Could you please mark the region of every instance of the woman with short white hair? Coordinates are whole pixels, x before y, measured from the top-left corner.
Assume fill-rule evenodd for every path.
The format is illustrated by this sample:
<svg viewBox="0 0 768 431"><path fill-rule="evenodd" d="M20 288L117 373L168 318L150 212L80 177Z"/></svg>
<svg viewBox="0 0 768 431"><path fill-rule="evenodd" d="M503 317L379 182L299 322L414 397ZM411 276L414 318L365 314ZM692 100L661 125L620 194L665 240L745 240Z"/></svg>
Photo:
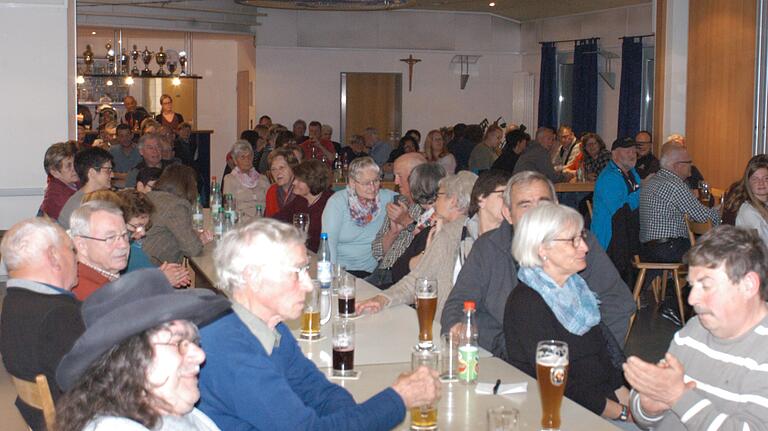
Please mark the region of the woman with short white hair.
<svg viewBox="0 0 768 431"><path fill-rule="evenodd" d="M586 268L586 257L588 249L582 216L572 208L552 203L542 203L535 208L528 210L516 226L511 252L519 265L517 286L508 297L504 318L504 332L507 348L507 361L531 376L536 377L536 344L542 340L557 340L566 342L569 347L569 367L565 395L595 413L610 419L626 421L632 419L628 414L629 390L624 386L620 361L609 353L609 345L617 346L609 332L601 327L601 317L596 296L578 273Z"/></svg>
<svg viewBox="0 0 768 431"><path fill-rule="evenodd" d="M223 178L223 195L232 194L236 201L237 209L242 216L244 222L248 222L256 218L256 206L260 204L263 210L266 204L266 194L270 184L266 176L259 173L253 166L253 160L254 156L253 149L249 142L245 140L237 140L231 149L232 157L235 163L235 168Z"/></svg>

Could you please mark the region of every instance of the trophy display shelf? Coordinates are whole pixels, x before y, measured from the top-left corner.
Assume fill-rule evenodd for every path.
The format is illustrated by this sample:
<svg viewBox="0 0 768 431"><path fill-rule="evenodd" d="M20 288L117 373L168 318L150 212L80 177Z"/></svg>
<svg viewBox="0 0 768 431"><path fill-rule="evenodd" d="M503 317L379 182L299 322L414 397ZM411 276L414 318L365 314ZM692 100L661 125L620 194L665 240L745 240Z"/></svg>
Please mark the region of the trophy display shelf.
<svg viewBox="0 0 768 431"><path fill-rule="evenodd" d="M130 76L135 79L169 79L173 78L186 79L201 79L204 77L197 75L172 75L168 74L162 75L136 75L126 74L122 75L102 73L82 73L81 75L84 77L112 78L118 77L126 77Z"/></svg>

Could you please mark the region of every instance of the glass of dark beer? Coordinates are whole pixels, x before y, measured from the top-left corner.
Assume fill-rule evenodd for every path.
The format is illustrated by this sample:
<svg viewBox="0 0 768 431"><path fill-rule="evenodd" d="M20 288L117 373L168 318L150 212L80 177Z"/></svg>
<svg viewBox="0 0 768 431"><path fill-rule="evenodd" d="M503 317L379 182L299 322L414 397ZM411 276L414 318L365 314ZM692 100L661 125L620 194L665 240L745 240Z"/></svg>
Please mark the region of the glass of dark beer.
<svg viewBox="0 0 768 431"><path fill-rule="evenodd" d="M547 340L538 342L536 353L536 371L542 409L541 431L559 431L561 426L560 410L568 375L569 359L568 345L563 341Z"/></svg>
<svg viewBox="0 0 768 431"><path fill-rule="evenodd" d="M415 302L419 325L419 348L423 350L432 350L434 346L433 343L433 334L432 327L436 311L437 299L437 281L433 279L421 278L417 278L415 288Z"/></svg>
<svg viewBox="0 0 768 431"><path fill-rule="evenodd" d="M348 376L353 372L354 366L355 325L353 321L339 317L333 321L332 328L332 372L334 376Z"/></svg>
<svg viewBox="0 0 768 431"><path fill-rule="evenodd" d="M350 274L344 274L339 290L338 297L338 315L344 317L354 317L356 313L355 310L356 284L356 277Z"/></svg>
<svg viewBox="0 0 768 431"><path fill-rule="evenodd" d="M438 412L436 402L430 405L415 407L410 409L411 421L411 430L436 430L438 421ZM425 366L433 370L438 370L438 352L431 350L424 350L417 347L412 352L411 359L412 371L416 371L421 366Z"/></svg>

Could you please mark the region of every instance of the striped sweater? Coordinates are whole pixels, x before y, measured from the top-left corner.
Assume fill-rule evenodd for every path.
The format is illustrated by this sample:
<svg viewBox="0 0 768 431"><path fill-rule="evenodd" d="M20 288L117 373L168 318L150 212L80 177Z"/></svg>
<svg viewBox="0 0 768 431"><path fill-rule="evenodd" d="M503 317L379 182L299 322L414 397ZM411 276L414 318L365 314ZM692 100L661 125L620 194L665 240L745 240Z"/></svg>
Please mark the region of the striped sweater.
<svg viewBox="0 0 768 431"><path fill-rule="evenodd" d="M768 316L753 329L737 339L729 340L717 339L700 324L698 317L694 317L674 337L668 351L680 360L685 369L685 382L695 381L697 385L695 389L687 391L672 408L659 417L651 417L640 410L638 394L633 391L630 404L636 421L640 426L657 430L732 430L745 431L768 430Z"/></svg>

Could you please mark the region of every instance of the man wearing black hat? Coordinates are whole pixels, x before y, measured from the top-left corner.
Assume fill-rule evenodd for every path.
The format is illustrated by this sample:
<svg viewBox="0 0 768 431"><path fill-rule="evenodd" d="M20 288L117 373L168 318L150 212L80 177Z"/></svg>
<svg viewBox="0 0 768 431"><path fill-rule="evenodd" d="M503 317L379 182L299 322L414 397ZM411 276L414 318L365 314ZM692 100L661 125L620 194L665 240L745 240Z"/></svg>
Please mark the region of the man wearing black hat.
<svg viewBox="0 0 768 431"><path fill-rule="evenodd" d="M8 269L7 293L4 299L0 322L0 351L5 367L12 376L32 382L38 374L45 374L55 401L62 393L54 379L55 371L61 358L69 349L84 329L80 313L80 303L70 291L77 281L77 262L72 241L60 226L48 219L32 218L20 222L10 228L4 236L0 250ZM35 431L45 429L42 412L29 406L17 398L16 405L28 425Z"/></svg>
<svg viewBox="0 0 768 431"><path fill-rule="evenodd" d="M82 305L82 315L86 328L72 348L62 359L56 371L57 382L66 393L57 405L57 431L140 429L160 431L203 430L219 430L207 416L193 408L199 397L197 374L206 357L198 344L197 326L208 322L230 309L230 302L209 290L197 289L175 290L158 269L144 269L129 273L97 290Z"/></svg>
<svg viewBox="0 0 768 431"><path fill-rule="evenodd" d="M401 375L391 387L383 390L364 403L358 404L344 388L330 382L311 360L305 357L290 330L282 321L297 318L302 314L306 293L312 290L304 234L292 226L270 219L263 218L227 233L213 253L219 286L232 299L234 312L221 318L202 329L201 340L208 359L200 374L201 399L198 407L224 430L331 430L338 429L371 431L392 429L404 420L406 408L428 405L439 397L440 384L435 371L422 367L410 374Z"/></svg>
<svg viewBox="0 0 768 431"><path fill-rule="evenodd" d="M637 154L635 141L630 138L619 138L612 144L611 160L601 172L595 185L594 194L594 208L591 229L625 281L632 286L632 270L631 261L634 255L639 253L639 214L640 178L635 169Z"/></svg>

